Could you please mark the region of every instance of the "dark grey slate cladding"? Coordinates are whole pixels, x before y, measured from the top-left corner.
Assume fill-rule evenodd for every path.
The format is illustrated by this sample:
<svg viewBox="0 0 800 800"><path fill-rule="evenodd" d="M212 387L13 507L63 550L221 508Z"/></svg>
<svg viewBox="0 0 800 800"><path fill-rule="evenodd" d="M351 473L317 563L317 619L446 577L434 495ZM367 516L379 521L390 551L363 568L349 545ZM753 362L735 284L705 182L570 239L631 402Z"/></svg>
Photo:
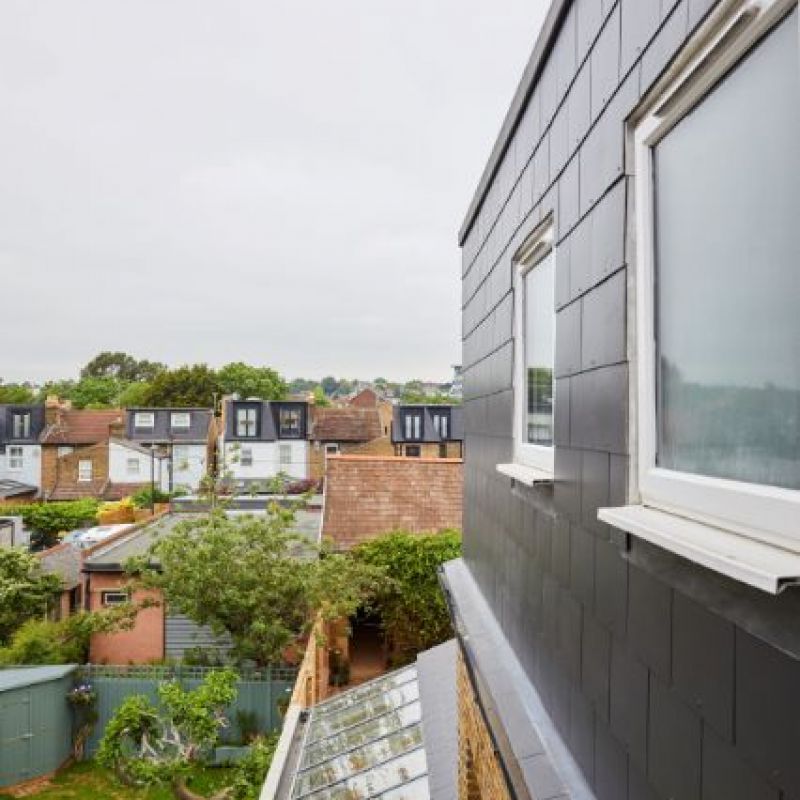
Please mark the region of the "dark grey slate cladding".
<svg viewBox="0 0 800 800"><path fill-rule="evenodd" d="M407 442L412 443L439 443L447 441L462 441L464 437L464 410L462 406L436 405L399 405L394 407L392 425L392 442L397 443ZM422 416L422 424L421 439L405 439L404 417L406 413L420 412ZM448 439L443 439L435 430L433 416L438 411L444 411L450 414L450 429Z"/></svg>
<svg viewBox="0 0 800 800"><path fill-rule="evenodd" d="M126 410L126 422L127 438L133 441L150 443L171 442L181 442L206 443L209 427L212 417L211 409L195 408L142 408L130 408ZM171 428L170 419L171 413L190 413L190 425L188 429L176 430ZM154 413L154 427L150 429L135 428L135 416L137 412Z"/></svg>
<svg viewBox="0 0 800 800"><path fill-rule="evenodd" d="M8 444L30 444L37 443L45 424L45 413L43 405L27 404L1 404L0 409L0 448ZM30 434L27 438L14 438L13 433L13 416L18 413L31 415Z"/></svg>
<svg viewBox="0 0 800 800"><path fill-rule="evenodd" d="M528 676L599 799L638 800L800 797L800 714L800 592L769 597L617 532L596 521L597 507L625 502L629 467L627 307L633 198L632 167L624 162L624 120L715 2L708 0L577 0L553 3L559 20L550 52L519 113L496 173L462 229L462 280L465 458L464 558ZM511 257L531 230L552 212L557 232L556 482L552 490L521 488L496 472L496 464L512 460L514 313Z"/></svg>
<svg viewBox="0 0 800 800"><path fill-rule="evenodd" d="M226 441L260 441L264 442L275 441L280 438L279 431L280 408L285 408L300 411L300 435L283 438L304 439L308 436L308 406L306 402L284 401L239 400L230 400L226 401L225 418L226 416L225 437ZM257 435L253 437L239 437L236 433L236 412L237 408L255 408L257 412Z"/></svg>

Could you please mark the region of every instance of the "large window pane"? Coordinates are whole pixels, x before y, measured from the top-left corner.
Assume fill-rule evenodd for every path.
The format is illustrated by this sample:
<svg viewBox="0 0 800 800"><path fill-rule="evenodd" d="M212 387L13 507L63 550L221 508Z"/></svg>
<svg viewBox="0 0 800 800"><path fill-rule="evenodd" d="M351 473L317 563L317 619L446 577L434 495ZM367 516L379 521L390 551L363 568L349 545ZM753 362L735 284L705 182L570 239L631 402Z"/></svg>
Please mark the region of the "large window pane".
<svg viewBox="0 0 800 800"><path fill-rule="evenodd" d="M524 327L525 335L524 350L526 385L526 411L524 437L526 443L544 446L553 446L553 380L554 358L554 259L552 253L523 276L524 306Z"/></svg>
<svg viewBox="0 0 800 800"><path fill-rule="evenodd" d="M800 487L800 84L798 73L798 23L796 10L689 115L658 144L655 150L656 210L656 308L658 415L658 465L669 469L796 489Z"/></svg>

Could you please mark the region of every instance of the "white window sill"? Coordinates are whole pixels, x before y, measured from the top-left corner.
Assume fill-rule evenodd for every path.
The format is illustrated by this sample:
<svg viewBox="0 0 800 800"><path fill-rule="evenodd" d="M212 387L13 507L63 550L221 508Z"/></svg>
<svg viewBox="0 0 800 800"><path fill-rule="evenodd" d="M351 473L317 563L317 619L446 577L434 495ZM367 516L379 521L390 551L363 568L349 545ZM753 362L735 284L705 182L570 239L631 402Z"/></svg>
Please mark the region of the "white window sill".
<svg viewBox="0 0 800 800"><path fill-rule="evenodd" d="M757 541L743 535L642 505L598 509L598 518L602 521L717 572L771 594L776 595L788 586L800 583L800 555L777 546Z"/></svg>
<svg viewBox="0 0 800 800"><path fill-rule="evenodd" d="M505 464L497 464L496 467L497 472L513 479L528 486L553 482L553 473L546 470L516 463L509 463Z"/></svg>

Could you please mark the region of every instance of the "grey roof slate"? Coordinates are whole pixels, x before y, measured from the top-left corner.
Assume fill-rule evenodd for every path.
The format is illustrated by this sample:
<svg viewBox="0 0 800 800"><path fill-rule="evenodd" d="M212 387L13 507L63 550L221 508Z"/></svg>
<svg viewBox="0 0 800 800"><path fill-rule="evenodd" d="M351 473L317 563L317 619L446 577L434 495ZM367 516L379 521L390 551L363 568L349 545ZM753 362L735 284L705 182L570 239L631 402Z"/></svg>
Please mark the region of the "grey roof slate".
<svg viewBox="0 0 800 800"><path fill-rule="evenodd" d="M279 412L281 408L298 408L301 412L301 431L299 436L287 437L294 439L307 439L308 427L308 404L300 401L282 401L240 400L226 399L225 418L226 422L224 434L227 441L255 442L264 441L275 441L279 439L278 426ZM258 412L258 428L256 437L241 437L236 434L235 419L235 413L236 408L255 408Z"/></svg>
<svg viewBox="0 0 800 800"><path fill-rule="evenodd" d="M157 408L137 407L126 409L126 434L128 439L139 442L158 443L178 442L183 443L206 443L209 427L214 413L210 409L202 408L174 407L170 408ZM172 429L170 425L170 413L190 413L190 425L188 429ZM136 428L134 423L136 413L154 413L154 428Z"/></svg>
<svg viewBox="0 0 800 800"><path fill-rule="evenodd" d="M6 498L24 494L34 493L38 491L38 487L32 485L9 479L2 479L0 482L0 498Z"/></svg>
<svg viewBox="0 0 800 800"><path fill-rule="evenodd" d="M47 682L61 678L77 669L77 665L71 664L69 665L26 667L7 669L0 669L0 692L8 691L19 688Z"/></svg>

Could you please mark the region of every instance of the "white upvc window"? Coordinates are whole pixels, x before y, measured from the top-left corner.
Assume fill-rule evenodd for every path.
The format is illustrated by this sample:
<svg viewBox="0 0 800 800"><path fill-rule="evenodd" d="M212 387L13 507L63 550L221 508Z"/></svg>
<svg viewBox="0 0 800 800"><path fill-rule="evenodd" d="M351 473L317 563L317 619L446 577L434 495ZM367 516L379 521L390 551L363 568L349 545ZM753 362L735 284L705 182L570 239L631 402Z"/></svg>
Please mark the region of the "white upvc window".
<svg viewBox="0 0 800 800"><path fill-rule="evenodd" d="M733 536L727 557L742 537L800 553L800 237L800 84L797 0L722 3L653 91L635 120L633 136L636 182L636 366L633 495L645 507L695 521L693 530L729 531ZM733 576L735 564L719 569Z"/></svg>
<svg viewBox="0 0 800 800"><path fill-rule="evenodd" d="M509 469L500 469L515 477L530 469L541 477L552 476L554 469L554 424L555 390L554 374L555 352L555 268L554 227L552 218L548 218L527 238L514 259L514 318L515 358L514 381L514 465ZM523 468L514 476L514 466Z"/></svg>
<svg viewBox="0 0 800 800"><path fill-rule="evenodd" d="M170 415L170 427L174 430L187 430L190 428L191 416L189 412L172 412Z"/></svg>
<svg viewBox="0 0 800 800"><path fill-rule="evenodd" d="M154 429L155 417L154 412L136 412L134 415L134 427L138 429Z"/></svg>
<svg viewBox="0 0 800 800"><path fill-rule="evenodd" d="M340 450L340 447L338 443L325 443L325 450L326 454L333 455L338 454Z"/></svg>
<svg viewBox="0 0 800 800"><path fill-rule="evenodd" d="M8 470L21 471L24 466L24 449L20 446L8 446Z"/></svg>
<svg viewBox="0 0 800 800"><path fill-rule="evenodd" d="M103 590L101 593L101 605L107 607L121 605L130 602L130 597L127 591Z"/></svg>
<svg viewBox="0 0 800 800"><path fill-rule="evenodd" d="M253 464L253 452L252 447L246 447L242 446L240 453L240 465L244 467L251 467Z"/></svg>
<svg viewBox="0 0 800 800"><path fill-rule="evenodd" d="M129 457L126 461L126 474L130 476L138 476L140 473L140 462L138 458L134 457Z"/></svg>
<svg viewBox="0 0 800 800"><path fill-rule="evenodd" d="M12 428L13 438L18 439L30 438L31 420L31 414L26 412L27 413L14 413L12 417Z"/></svg>
<svg viewBox="0 0 800 800"><path fill-rule="evenodd" d="M93 463L91 459L81 459L78 463L78 482L90 482L93 478Z"/></svg>
<svg viewBox="0 0 800 800"><path fill-rule="evenodd" d="M286 471L292 466L292 446L289 444L279 444L278 448L279 452L279 465L281 471Z"/></svg>
<svg viewBox="0 0 800 800"><path fill-rule="evenodd" d="M236 424L235 428L237 437L255 438L257 435L257 409L253 407L236 408Z"/></svg>
<svg viewBox="0 0 800 800"><path fill-rule="evenodd" d="M408 411L404 412L404 438L410 440L417 440L422 439L422 430L423 414L422 410L417 410L413 411Z"/></svg>

